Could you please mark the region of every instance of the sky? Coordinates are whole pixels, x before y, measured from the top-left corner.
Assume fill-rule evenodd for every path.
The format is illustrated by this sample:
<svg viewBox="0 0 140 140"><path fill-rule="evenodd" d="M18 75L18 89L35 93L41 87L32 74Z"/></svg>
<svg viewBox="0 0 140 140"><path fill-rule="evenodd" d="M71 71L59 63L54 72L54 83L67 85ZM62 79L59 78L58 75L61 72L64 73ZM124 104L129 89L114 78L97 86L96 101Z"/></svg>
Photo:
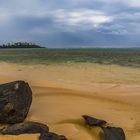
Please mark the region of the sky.
<svg viewBox="0 0 140 140"><path fill-rule="evenodd" d="M8 42L19 42L17 41L26 42L32 42L48 47L107 47L111 46L116 47L140 47L140 0L23 0L0 0L0 44Z"/></svg>

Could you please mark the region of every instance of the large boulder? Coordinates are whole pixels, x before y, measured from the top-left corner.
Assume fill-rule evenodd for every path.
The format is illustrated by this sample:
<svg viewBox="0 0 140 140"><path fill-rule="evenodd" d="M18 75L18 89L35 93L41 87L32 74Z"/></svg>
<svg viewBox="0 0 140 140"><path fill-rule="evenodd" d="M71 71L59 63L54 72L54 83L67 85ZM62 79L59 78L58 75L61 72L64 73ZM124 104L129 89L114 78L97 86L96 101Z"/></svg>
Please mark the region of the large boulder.
<svg viewBox="0 0 140 140"><path fill-rule="evenodd" d="M32 100L32 93L31 89L27 83L23 81L16 81L14 82L8 83L0 85L0 123L11 124L22 122L24 121L28 113Z"/></svg>
<svg viewBox="0 0 140 140"><path fill-rule="evenodd" d="M47 125L41 123L35 122L23 122L25 119L28 113L30 106L32 102L32 93L31 89L27 83L23 81L17 81L9 83L1 85L0 86L0 123L9 124L8 126L1 129L0 130L0 134L3 135L12 135L29 134L40 133L39 140L67 140L67 138L65 136L56 134L55 133L49 132L49 129Z"/></svg>
<svg viewBox="0 0 140 140"><path fill-rule="evenodd" d="M83 115L82 117L84 118L86 125L93 126L99 126L100 127L106 124L107 122L103 120L92 117L91 117L87 115Z"/></svg>
<svg viewBox="0 0 140 140"><path fill-rule="evenodd" d="M125 140L125 136L124 132L122 128L112 127L107 126L109 127L104 127L102 128L103 132L101 132L100 137L101 140Z"/></svg>

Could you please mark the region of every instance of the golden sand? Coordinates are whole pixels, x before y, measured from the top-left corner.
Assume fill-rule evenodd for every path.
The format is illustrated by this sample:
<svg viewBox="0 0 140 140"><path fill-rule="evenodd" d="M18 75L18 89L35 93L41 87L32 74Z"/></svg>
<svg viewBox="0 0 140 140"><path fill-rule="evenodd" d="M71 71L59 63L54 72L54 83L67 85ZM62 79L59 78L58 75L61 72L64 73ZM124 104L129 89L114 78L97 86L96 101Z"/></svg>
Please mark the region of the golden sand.
<svg viewBox="0 0 140 140"><path fill-rule="evenodd" d="M90 128L86 127L81 117L81 115L87 114L105 120L110 124L114 126L122 127L125 131L128 140L140 140L140 108L139 110L140 102L140 69L136 68L123 67L119 66L111 65L102 65L86 63L70 64L54 64L45 66L43 65L21 65L4 63L0 63L0 83L9 82L15 80L23 80L27 81L31 85L33 92L33 102L27 119L33 121L37 121L45 123L49 126L51 131L61 134L65 135L69 140L98 140L98 136L99 128ZM0 136L0 140L36 140L39 135L21 135L19 136Z"/></svg>

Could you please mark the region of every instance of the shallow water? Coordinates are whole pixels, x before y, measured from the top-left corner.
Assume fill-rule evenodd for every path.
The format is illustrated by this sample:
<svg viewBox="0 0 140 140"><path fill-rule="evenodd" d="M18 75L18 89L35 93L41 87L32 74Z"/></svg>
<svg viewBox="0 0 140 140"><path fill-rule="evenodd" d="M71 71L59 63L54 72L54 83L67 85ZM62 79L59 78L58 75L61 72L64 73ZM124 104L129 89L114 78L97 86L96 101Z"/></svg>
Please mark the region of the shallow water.
<svg viewBox="0 0 140 140"><path fill-rule="evenodd" d="M115 64L123 66L140 67L140 49L138 48L95 48L91 49L87 48L83 49L82 48L72 49L63 49L65 48L59 49L37 48L31 48L27 49L20 48L22 49L0 49L0 61L15 63L24 64L42 64L49 65L53 63L57 64L60 63L84 63L91 62L89 63L108 64Z"/></svg>

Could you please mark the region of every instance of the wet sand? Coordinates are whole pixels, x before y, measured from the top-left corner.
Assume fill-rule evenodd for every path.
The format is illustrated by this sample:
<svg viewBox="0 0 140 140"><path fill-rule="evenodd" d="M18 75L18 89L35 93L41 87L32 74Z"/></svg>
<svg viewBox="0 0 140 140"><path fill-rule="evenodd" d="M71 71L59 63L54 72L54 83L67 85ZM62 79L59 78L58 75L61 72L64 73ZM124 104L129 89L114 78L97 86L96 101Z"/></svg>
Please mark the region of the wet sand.
<svg viewBox="0 0 140 140"><path fill-rule="evenodd" d="M140 140L140 108L139 110L140 102L140 69L134 68L117 66L113 65L102 65L86 63L69 64L65 64L39 65L21 65L4 63L0 63L0 83L9 82L15 80L23 80L28 81L32 88L33 92L33 101L27 120L36 121L45 123L49 126L51 131L61 134L65 135L69 140L98 140L98 134L99 130L96 128L91 129L91 128L86 127L81 117L81 115L87 114L98 118L103 119L113 126L122 127L125 131L128 140ZM36 140L39 135L21 135L19 136L0 136L0 140L25 140L29 139Z"/></svg>

